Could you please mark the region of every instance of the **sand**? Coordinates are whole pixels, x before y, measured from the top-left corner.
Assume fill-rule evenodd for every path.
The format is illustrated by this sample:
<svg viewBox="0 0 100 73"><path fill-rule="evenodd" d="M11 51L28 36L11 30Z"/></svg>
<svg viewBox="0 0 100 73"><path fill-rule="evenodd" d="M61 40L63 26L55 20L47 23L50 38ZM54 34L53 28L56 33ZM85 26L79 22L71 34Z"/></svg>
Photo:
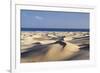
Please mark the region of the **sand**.
<svg viewBox="0 0 100 73"><path fill-rule="evenodd" d="M71 54L67 55L70 57L68 58L66 57L58 60L88 60L89 58L89 32L21 32L21 52L24 52L28 50L28 48L38 44L38 43L45 44L43 45L55 42L58 40L61 40L65 42L73 44L79 47L80 51L78 51L78 52L74 54L73 52L71 53L72 52L68 52L72 54L70 55ZM29 58L25 58L21 57L22 62L26 61L27 62L32 62L28 60L30 59ZM70 50L74 51L72 48Z"/></svg>

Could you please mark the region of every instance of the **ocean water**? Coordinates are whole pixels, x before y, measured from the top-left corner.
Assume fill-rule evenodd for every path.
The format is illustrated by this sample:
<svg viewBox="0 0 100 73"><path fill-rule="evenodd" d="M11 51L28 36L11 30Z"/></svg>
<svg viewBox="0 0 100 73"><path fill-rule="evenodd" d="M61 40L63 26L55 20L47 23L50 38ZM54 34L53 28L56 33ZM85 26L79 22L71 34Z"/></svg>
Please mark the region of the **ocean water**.
<svg viewBox="0 0 100 73"><path fill-rule="evenodd" d="M91 30L87 29L67 29L63 28L65 29L59 28L21 28L21 31L57 31L61 32L59 31L64 32L68 32L66 31L71 32L78 32L76 31L83 32L89 32Z"/></svg>

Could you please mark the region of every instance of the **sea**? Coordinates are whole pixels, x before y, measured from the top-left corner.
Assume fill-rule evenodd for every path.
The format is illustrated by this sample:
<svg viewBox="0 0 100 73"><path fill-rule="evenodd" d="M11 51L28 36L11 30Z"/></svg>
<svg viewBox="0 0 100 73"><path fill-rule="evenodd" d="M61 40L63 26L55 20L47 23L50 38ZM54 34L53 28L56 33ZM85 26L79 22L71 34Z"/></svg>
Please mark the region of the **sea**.
<svg viewBox="0 0 100 73"><path fill-rule="evenodd" d="M68 29L62 28L64 29L60 28L21 28L21 31L50 31L54 32L52 31L57 32L57 31L60 32L89 32L91 30L87 29Z"/></svg>

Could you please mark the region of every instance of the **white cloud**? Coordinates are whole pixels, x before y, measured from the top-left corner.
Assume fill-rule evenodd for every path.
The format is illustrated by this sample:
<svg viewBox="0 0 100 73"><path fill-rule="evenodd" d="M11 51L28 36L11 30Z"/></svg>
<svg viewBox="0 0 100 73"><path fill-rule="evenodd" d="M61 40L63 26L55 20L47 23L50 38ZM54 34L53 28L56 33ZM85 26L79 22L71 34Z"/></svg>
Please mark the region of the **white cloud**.
<svg viewBox="0 0 100 73"><path fill-rule="evenodd" d="M39 20L43 20L44 18L40 16L35 16L35 18Z"/></svg>

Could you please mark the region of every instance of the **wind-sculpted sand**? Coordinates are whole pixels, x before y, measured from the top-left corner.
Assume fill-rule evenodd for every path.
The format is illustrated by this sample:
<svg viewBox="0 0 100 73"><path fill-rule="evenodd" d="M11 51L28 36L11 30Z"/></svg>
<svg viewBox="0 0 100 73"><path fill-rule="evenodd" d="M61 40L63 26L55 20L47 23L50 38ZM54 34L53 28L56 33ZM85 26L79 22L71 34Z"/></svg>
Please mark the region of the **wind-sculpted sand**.
<svg viewBox="0 0 100 73"><path fill-rule="evenodd" d="M88 60L89 58L89 32L21 32L21 61L22 63L35 62L39 62L54 61L59 61L74 60Z"/></svg>

